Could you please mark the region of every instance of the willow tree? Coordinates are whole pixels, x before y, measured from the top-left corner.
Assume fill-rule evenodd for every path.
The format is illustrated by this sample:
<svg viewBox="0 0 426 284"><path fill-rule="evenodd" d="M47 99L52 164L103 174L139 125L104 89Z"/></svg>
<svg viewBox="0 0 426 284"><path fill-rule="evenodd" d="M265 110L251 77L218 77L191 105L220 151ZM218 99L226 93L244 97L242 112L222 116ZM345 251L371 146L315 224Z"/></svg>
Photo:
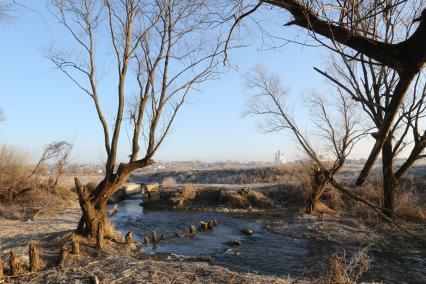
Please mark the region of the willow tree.
<svg viewBox="0 0 426 284"><path fill-rule="evenodd" d="M361 54L373 62L390 68L397 73L397 81L392 93L389 97L389 105L384 111L383 121L376 135L376 140L367 160L356 181L356 185L360 185L364 182L382 149L389 135L399 109L416 77L423 69L426 62L426 2L419 0L403 0L399 1L387 0L365 0L361 1L355 0L341 1L307 0L234 0L235 20L230 32L245 19L254 18L257 11L266 6L265 14L271 14L275 12L286 12L289 16L289 21L282 23L283 28L293 26L305 29L316 43L337 53L342 51L335 48L336 43L342 45L357 54ZM386 18L391 9L395 9L399 12L410 16L406 18L415 24L405 38L390 42L384 38L378 37L365 30L371 18L378 16ZM405 27L395 26L395 33L400 33L397 29L405 29ZM257 26L262 26L262 22L257 22ZM270 19L279 17L268 17Z"/></svg>
<svg viewBox="0 0 426 284"><path fill-rule="evenodd" d="M103 229L107 216L107 201L122 185L129 177L134 170L146 167L154 163L153 157L169 132L171 126L188 95L202 83L215 77L223 43L217 22L208 7L209 1L197 0L174 1L162 0L151 1L137 0L53 0L51 10L77 45L72 52L59 51L53 47L46 50L46 56L85 94L91 99L103 132L103 139L106 156L104 177L95 188L83 184L75 177L75 183L83 215L80 220L77 231L81 234L92 236L103 234ZM116 90L106 93L99 87L101 83L98 68L100 62L112 64L114 69ZM125 161L118 162L117 153L121 144L120 135L124 126L131 128L130 152ZM117 101L117 107L113 114L113 124L109 124L101 104L101 98L105 100ZM113 54L112 58L103 58L101 53Z"/></svg>

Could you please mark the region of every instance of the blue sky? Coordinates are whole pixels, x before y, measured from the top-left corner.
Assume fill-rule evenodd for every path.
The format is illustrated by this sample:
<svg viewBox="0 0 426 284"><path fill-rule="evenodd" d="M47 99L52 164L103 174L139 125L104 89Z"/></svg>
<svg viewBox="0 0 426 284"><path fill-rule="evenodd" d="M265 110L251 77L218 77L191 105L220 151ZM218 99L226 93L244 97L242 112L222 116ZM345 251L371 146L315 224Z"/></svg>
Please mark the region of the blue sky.
<svg viewBox="0 0 426 284"><path fill-rule="evenodd" d="M65 31L47 11L43 0L30 6L44 16L22 9L14 11L16 17L12 22L0 24L0 35L3 40L0 49L0 104L7 119L0 124L0 143L15 145L36 157L43 145L56 140L71 140L75 145L73 159L77 162L103 162L104 154L102 133L91 100L79 90L42 55L42 49L53 43L65 47L72 44L68 35ZM247 90L243 82L243 76L250 68L260 63L282 76L284 84L291 90L293 104L301 125L308 124L307 113L303 107L303 96L315 90L325 89L323 79L313 72L312 66L322 66L325 51L318 48L303 48L297 45L287 45L282 48L263 52L258 49L263 45L249 40L247 47L231 51L230 58L232 64L238 67L238 71L226 69L219 80L209 82L203 86L201 93L193 93L187 104L179 115L169 136L155 157L158 160L194 160L215 161L219 160L262 161L272 161L274 152L281 149L290 159L300 157L290 133L263 134L256 127L256 119L243 116L247 99ZM114 110L115 100L103 98L103 107L107 110ZM283 34L291 38L297 36L297 30L283 29ZM123 157L127 156L128 147L122 142L119 155Z"/></svg>

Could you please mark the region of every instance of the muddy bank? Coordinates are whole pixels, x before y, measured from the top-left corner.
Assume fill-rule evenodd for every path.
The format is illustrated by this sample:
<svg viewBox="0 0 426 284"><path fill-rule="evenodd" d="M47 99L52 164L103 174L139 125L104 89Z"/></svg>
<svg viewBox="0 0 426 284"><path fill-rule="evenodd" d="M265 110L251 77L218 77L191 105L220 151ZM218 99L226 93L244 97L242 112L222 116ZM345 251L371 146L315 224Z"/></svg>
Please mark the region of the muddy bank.
<svg viewBox="0 0 426 284"><path fill-rule="evenodd" d="M286 210L302 207L304 202L302 194L298 187L293 185L287 185L265 184L265 185L253 187L247 186L243 186L235 187L231 186L191 185L183 185L160 189L151 195L156 198L148 198L144 196L142 204L145 208L169 210L180 209L208 211L227 211L235 209L239 209L240 211L273 210L279 209Z"/></svg>

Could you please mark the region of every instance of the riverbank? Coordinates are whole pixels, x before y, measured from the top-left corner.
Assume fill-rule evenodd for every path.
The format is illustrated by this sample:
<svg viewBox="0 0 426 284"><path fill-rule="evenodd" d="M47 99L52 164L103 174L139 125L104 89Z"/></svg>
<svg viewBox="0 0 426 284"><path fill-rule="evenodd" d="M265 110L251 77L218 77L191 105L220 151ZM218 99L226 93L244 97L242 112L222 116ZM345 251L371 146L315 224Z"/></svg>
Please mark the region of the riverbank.
<svg viewBox="0 0 426 284"><path fill-rule="evenodd" d="M94 276L102 283L220 283L290 283L290 279L270 276L265 276L248 273L240 273L218 266L185 258L157 260L158 256L139 253L140 246L135 250L129 250L122 241L108 241L106 249L100 253L96 253L95 245L90 243L82 244L82 252L80 256L72 256L65 266L59 267L55 265L59 250L67 241L72 232L76 228L80 215L80 208L72 207L46 213L33 220L29 220L25 218L3 219L0 226L1 258L7 260L10 249L15 252L21 264L27 269L28 259L28 246L31 241L35 241L40 248L41 257L44 262L44 268L39 272L28 274L18 277L6 277L6 283L92 283ZM6 272L9 266L5 264Z"/></svg>

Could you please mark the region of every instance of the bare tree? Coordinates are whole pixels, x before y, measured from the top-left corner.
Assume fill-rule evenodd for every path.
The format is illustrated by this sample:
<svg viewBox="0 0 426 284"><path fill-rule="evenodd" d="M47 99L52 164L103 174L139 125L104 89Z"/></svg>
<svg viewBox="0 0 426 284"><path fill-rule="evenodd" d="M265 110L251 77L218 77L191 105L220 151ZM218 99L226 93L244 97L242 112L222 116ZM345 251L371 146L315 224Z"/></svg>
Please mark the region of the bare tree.
<svg viewBox="0 0 426 284"><path fill-rule="evenodd" d="M2 108L0 108L0 121L4 121L5 119L5 118Z"/></svg>
<svg viewBox="0 0 426 284"><path fill-rule="evenodd" d="M306 212L310 213L315 210L319 202L320 198L329 182L328 175L333 176L340 170L355 144L360 139L364 133L359 129L357 120L355 118L353 104L350 103L348 98L341 93L339 97L338 107L335 111L338 115L334 117L325 99L318 96L311 100L312 110L314 114L314 125L320 138L326 149L332 152L334 156L334 160L329 163L322 161L318 154L318 147L321 143L317 142L315 147L302 132L293 118L289 113L286 100L288 93L282 85L280 79L277 75L270 74L261 66L257 66L247 80L248 87L255 90L255 94L251 98L248 113L264 117L264 123L260 126L267 132L272 132L284 130L289 130L295 137L298 143L313 163L313 165L310 170L311 180L310 186L311 192L308 198L308 203L306 208Z"/></svg>
<svg viewBox="0 0 426 284"><path fill-rule="evenodd" d="M383 210L390 217L394 211L395 189L401 176L412 166L415 161L423 157L422 153L426 146L426 135L421 123L425 114L425 104L426 88L424 72L419 72L416 76L412 85L397 110L394 122L390 126L389 134L386 138L381 150L382 158L383 193ZM373 61L363 55L349 50L336 42L334 48L339 51L337 56L332 56L332 65L331 72L327 72L317 69L316 70L332 82L341 92L345 92L355 101L362 106L367 120L369 119L375 131L372 135L376 140L381 139L380 130L384 123L387 110L391 107L391 99L399 80L397 72L393 69ZM406 14L400 13L399 9L394 6L389 8L384 19L381 14L373 15L364 21L359 32L367 36L382 39L389 43L395 43L401 39L407 39L414 24L408 19ZM394 159L404 150L409 152L409 156L395 173L394 171ZM414 10L419 10L419 2L417 5ZM399 27L398 34L395 27Z"/></svg>
<svg viewBox="0 0 426 284"><path fill-rule="evenodd" d="M243 18L247 18L264 6L288 12L292 19L283 26L297 26L307 30L314 40L320 44L338 53L342 51L335 48L336 43L343 45L357 54L362 54L373 62L390 68L397 73L397 81L392 94L389 94L389 105L384 111L383 122L376 136L378 137L362 170L355 184L360 185L364 182L386 141L389 135L399 109L410 87L418 74L423 70L426 60L426 11L425 2L416 0L388 1L369 0L363 1L335 1L311 0L270 0L252 1L238 0L233 2L236 10L234 24L231 28L231 33ZM404 39L398 38L393 42L389 42L385 39L363 31L370 19L379 16L386 19L390 10L395 9L397 13L404 14L409 21L417 24ZM392 26L396 34L401 34L396 31L400 26ZM274 13L271 8L269 13Z"/></svg>
<svg viewBox="0 0 426 284"><path fill-rule="evenodd" d="M9 18L10 15L9 15L11 7L10 3L4 3L2 2L4 1L0 2L0 22L4 21L5 19Z"/></svg>
<svg viewBox="0 0 426 284"><path fill-rule="evenodd" d="M59 141L57 142L53 142L45 146L44 150L40 158L31 173L29 177L31 177L39 173L40 170L45 163L50 160L57 160L58 163L64 164L67 159L69 156L72 148L71 144L65 141Z"/></svg>
<svg viewBox="0 0 426 284"><path fill-rule="evenodd" d="M46 56L87 95L92 99L103 130L106 156L106 169L104 179L94 188L84 185L75 177L75 182L83 215L79 223L78 233L92 236L100 235L106 219L106 209L107 201L122 185L135 169L143 168L153 163L153 156L163 142L187 96L205 81L215 77L223 43L220 30L213 18L216 15L210 12L209 1L196 0L176 1L159 0L155 1L131 0L126 1L68 0L54 0L52 5L60 23L67 29L79 48L78 57L72 57L70 53L61 53L52 48L46 51ZM98 56L100 41L109 38L110 45L104 45L112 51L114 58L113 62L116 73L117 90L115 94L118 104L114 114L114 122L111 127L107 122L99 99L102 94L99 88ZM124 125L131 128L130 146L131 150L127 161L119 163L117 156L120 134ZM137 83L136 96L130 94L126 89L132 79ZM130 71L132 76L128 79Z"/></svg>

